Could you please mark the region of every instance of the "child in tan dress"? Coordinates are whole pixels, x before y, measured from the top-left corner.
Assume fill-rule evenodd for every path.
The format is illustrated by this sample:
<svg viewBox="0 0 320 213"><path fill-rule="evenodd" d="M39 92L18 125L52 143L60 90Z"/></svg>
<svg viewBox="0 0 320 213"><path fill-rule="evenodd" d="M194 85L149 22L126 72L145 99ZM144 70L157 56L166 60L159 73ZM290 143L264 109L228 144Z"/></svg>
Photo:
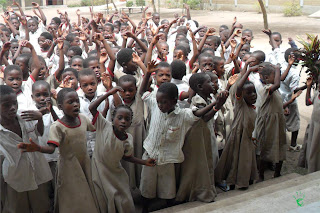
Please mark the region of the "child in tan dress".
<svg viewBox="0 0 320 213"><path fill-rule="evenodd" d="M56 121L51 125L48 142L48 146L40 146L31 140L30 143L20 143L18 147L28 152L32 152L53 153L56 147L59 147L59 156L57 176L55 207L55 212L66 213L96 213L98 210L93 187L91 175L91 168L90 159L87 150L86 131L94 131L95 129L88 118L81 114L79 114L80 110L79 98L75 90L70 88L63 88L58 94L57 100L59 108L63 110L64 116Z"/></svg>
<svg viewBox="0 0 320 213"><path fill-rule="evenodd" d="M259 107L257 114L255 134L256 138L260 144L261 153L260 158L259 179L264 181L264 170L267 162L276 163L274 177L279 177L283 161L286 159L286 143L285 120L282 99L278 89L280 86L280 66L275 67L275 66L268 62L260 63L259 70L260 78L263 85L258 92L261 98L261 104Z"/></svg>
<svg viewBox="0 0 320 213"><path fill-rule="evenodd" d="M148 166L155 166L155 160L151 159L143 160L133 157L133 140L132 135L125 132L131 125L133 114L132 110L127 105L121 105L115 108L112 117L112 123L105 119L97 110L100 103L110 96L118 91L122 91L121 87L115 87L89 105L89 109L94 117L93 122L96 128L96 141L95 148L92 159L92 173L95 190L98 201L100 212L126 212L130 213L135 211L133 200L130 192L129 181L127 173L121 165L120 160L122 159L134 163L136 163Z"/></svg>

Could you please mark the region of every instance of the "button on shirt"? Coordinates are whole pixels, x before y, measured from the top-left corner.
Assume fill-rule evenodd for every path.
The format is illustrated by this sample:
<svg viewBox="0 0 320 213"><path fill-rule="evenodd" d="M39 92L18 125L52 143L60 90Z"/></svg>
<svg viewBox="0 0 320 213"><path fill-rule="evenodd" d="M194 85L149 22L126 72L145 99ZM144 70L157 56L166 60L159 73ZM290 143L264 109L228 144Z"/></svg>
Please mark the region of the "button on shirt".
<svg viewBox="0 0 320 213"><path fill-rule="evenodd" d="M149 133L147 137L144 142L144 148L150 157L151 158L156 159L158 165L161 165L171 163L180 163L184 161L184 156L182 150L186 134L191 127L199 118L194 115L191 109L180 109L177 104L174 111L170 113L162 113L158 107L157 102L153 93L147 92L141 97L150 110L151 114L151 119L149 127Z"/></svg>

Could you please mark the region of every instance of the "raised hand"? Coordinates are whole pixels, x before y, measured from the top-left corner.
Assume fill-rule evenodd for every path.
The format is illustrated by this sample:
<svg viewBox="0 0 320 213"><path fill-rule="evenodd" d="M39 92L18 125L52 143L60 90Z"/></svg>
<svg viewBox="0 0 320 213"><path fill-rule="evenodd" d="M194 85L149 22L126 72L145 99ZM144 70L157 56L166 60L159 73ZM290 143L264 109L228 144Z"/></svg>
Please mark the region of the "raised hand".
<svg viewBox="0 0 320 213"><path fill-rule="evenodd" d="M311 87L313 85L313 81L312 77L308 77L306 83L307 87Z"/></svg>
<svg viewBox="0 0 320 213"><path fill-rule="evenodd" d="M63 80L61 84L60 83L59 87L64 88L71 88L72 86L72 84L70 80L71 76L69 75L67 75Z"/></svg>
<svg viewBox="0 0 320 213"><path fill-rule="evenodd" d="M26 47L30 49L33 49L33 47L31 43L29 41L25 40L20 40L19 43L20 43L22 47Z"/></svg>
<svg viewBox="0 0 320 213"><path fill-rule="evenodd" d="M7 6L6 10L9 12L14 12L11 6Z"/></svg>
<svg viewBox="0 0 320 213"><path fill-rule="evenodd" d="M236 82L238 78L238 74L235 74L228 79L228 84L231 86Z"/></svg>
<svg viewBox="0 0 320 213"><path fill-rule="evenodd" d="M293 100L294 100L301 95L301 94L303 90L299 90L299 91L295 93L293 91L291 98Z"/></svg>
<svg viewBox="0 0 320 213"><path fill-rule="evenodd" d="M288 57L288 63L289 65L293 65L293 64L295 61L295 56L292 54L291 53Z"/></svg>
<svg viewBox="0 0 320 213"><path fill-rule="evenodd" d="M35 8L39 8L39 4L35 2L32 2L32 6Z"/></svg>
<svg viewBox="0 0 320 213"><path fill-rule="evenodd" d="M110 90L112 87L112 80L111 76L106 73L102 73L101 76L101 78L100 78L104 86L107 90Z"/></svg>
<svg viewBox="0 0 320 213"><path fill-rule="evenodd" d="M148 20L152 18L152 14L153 13L149 12L147 13L146 14L146 20Z"/></svg>
<svg viewBox="0 0 320 213"><path fill-rule="evenodd" d="M76 11L76 15L79 16L81 15L80 9L77 9Z"/></svg>
<svg viewBox="0 0 320 213"><path fill-rule="evenodd" d="M141 62L141 58L134 52L132 53L133 61L134 63L138 63Z"/></svg>
<svg viewBox="0 0 320 213"><path fill-rule="evenodd" d="M235 39L231 39L230 41L230 45L232 48L236 48L237 44L237 41Z"/></svg>
<svg viewBox="0 0 320 213"><path fill-rule="evenodd" d="M269 36L271 36L272 33L270 29L265 29L263 30L262 31L262 32Z"/></svg>
<svg viewBox="0 0 320 213"><path fill-rule="evenodd" d="M33 152L40 151L41 149L41 147L37 144L30 138L29 137L29 142L31 143L23 143L23 142L18 144L17 146L20 150L21 148L21 152Z"/></svg>
<svg viewBox="0 0 320 213"><path fill-rule="evenodd" d="M246 37L241 37L240 43L243 45L247 43L247 41Z"/></svg>
<svg viewBox="0 0 320 213"><path fill-rule="evenodd" d="M40 120L42 117L42 113L40 111L34 110L30 110L28 111L23 111L21 114L22 119L27 120L25 121Z"/></svg>
<svg viewBox="0 0 320 213"><path fill-rule="evenodd" d="M105 51L101 51L100 58L99 62L101 63L105 63L108 59L109 58L107 52Z"/></svg>
<svg viewBox="0 0 320 213"><path fill-rule="evenodd" d="M159 65L155 63L157 62L154 60L150 61L152 62L148 62L147 68L147 72L151 74L152 73L157 71L158 70L157 66Z"/></svg>
<svg viewBox="0 0 320 213"><path fill-rule="evenodd" d="M242 30L241 29L237 29L234 34L236 37L240 37L240 36L242 32Z"/></svg>
<svg viewBox="0 0 320 213"><path fill-rule="evenodd" d="M103 35L100 33L95 33L94 35L94 39L99 41L103 41L104 39Z"/></svg>
<svg viewBox="0 0 320 213"><path fill-rule="evenodd" d="M6 52L7 51L11 48L11 42L7 42L3 45L2 50L2 51Z"/></svg>
<svg viewBox="0 0 320 213"><path fill-rule="evenodd" d="M115 87L113 87L113 88L109 90L109 93L113 95L114 94L118 92L119 90L120 92L124 91L121 87L117 86Z"/></svg>
<svg viewBox="0 0 320 213"><path fill-rule="evenodd" d="M206 33L207 36L211 36L215 34L213 33L217 31L213 28L209 28Z"/></svg>
<svg viewBox="0 0 320 213"><path fill-rule="evenodd" d="M159 34L155 36L154 36L151 42L151 44L155 45L159 40L159 39L161 35Z"/></svg>

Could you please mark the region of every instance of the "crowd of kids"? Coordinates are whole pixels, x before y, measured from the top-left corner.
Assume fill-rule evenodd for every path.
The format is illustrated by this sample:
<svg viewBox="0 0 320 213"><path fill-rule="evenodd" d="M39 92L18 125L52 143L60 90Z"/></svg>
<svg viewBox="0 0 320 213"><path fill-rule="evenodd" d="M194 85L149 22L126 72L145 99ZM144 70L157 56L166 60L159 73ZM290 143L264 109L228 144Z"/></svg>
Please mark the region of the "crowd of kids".
<svg viewBox="0 0 320 213"><path fill-rule="evenodd" d="M34 16L27 15L15 0L12 7L8 7L0 24L0 107L1 209L3 213L42 213L46 212L75 213L135 212L137 204L135 197L140 197L143 212L150 211L149 205L154 198L165 200L167 206L192 201L213 202L217 194L216 186L224 190L245 189L258 181L263 181L265 169L272 168L275 178L281 176L281 169L287 150L297 151L301 150L299 163L311 172L320 170L320 107L319 80L315 82L308 78L305 85L299 85L298 59L295 55L297 47L290 38L291 49L281 49L282 39L280 32L263 31L269 39L271 48L263 51L252 48L253 31L246 29L235 19L231 26L223 25L216 29L203 26L191 18L189 6L184 4L186 15L174 14L171 20L160 19L160 14L148 12L144 7L141 20L136 24L126 13L115 12L107 16L91 11L90 19L82 16L80 10L76 11L78 19L72 23L67 12L61 12L49 22L37 3L32 3ZM306 105L314 105L312 114L303 146L296 144L300 125L298 105L296 99L306 88ZM286 131L291 132L291 142L286 142Z"/></svg>

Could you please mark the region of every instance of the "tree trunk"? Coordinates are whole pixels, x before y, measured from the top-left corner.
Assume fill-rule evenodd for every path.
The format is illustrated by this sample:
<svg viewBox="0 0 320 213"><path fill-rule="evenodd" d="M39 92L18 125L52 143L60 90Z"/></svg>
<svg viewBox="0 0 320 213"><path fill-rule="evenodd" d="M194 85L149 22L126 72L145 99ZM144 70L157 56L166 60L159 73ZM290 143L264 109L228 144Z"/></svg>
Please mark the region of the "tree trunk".
<svg viewBox="0 0 320 213"><path fill-rule="evenodd" d="M263 1L264 0L258 0L258 1L260 5L263 16L264 23L264 27L265 29L269 29L268 25L267 14Z"/></svg>
<svg viewBox="0 0 320 213"><path fill-rule="evenodd" d="M156 11L155 0L152 0L151 2L153 9L153 11L154 13L158 11Z"/></svg>
<svg viewBox="0 0 320 213"><path fill-rule="evenodd" d="M113 5L115 9L116 12L118 10L113 0L111 0L111 2Z"/></svg>

